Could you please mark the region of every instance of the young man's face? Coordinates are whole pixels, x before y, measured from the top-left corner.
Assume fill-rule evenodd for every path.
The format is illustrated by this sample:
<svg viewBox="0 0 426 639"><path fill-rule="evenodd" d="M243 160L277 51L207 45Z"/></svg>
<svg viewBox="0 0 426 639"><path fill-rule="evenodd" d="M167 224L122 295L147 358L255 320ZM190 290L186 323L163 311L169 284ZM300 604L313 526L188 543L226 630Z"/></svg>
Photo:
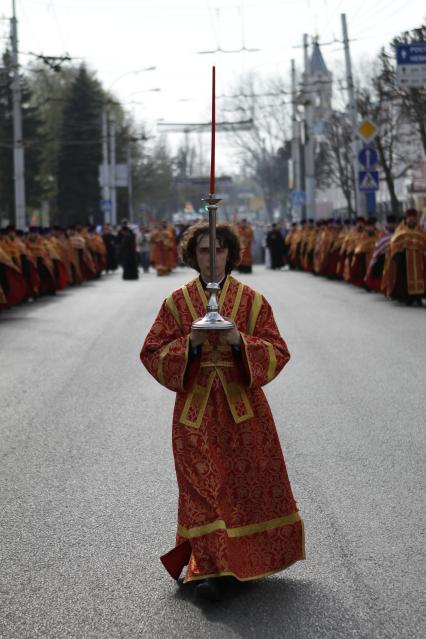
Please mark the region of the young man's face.
<svg viewBox="0 0 426 639"><path fill-rule="evenodd" d="M209 236L206 232L198 239L196 247L196 259L202 277L205 282L210 282L210 245ZM217 280L220 282L225 275L225 269L228 257L228 249L220 246L219 240L216 240L216 262Z"/></svg>

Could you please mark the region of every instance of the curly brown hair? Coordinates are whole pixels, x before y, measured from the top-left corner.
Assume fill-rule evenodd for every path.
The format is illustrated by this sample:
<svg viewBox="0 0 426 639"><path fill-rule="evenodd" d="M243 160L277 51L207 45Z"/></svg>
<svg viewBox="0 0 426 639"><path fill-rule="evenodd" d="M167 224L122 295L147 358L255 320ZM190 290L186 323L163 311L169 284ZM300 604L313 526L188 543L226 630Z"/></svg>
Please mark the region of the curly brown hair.
<svg viewBox="0 0 426 639"><path fill-rule="evenodd" d="M203 236L209 233L209 226L207 222L203 221L195 224L185 231L180 243L182 260L188 266L200 272L196 257L196 249L199 239ZM228 249L228 257L225 269L227 275L240 263L240 243L238 237L230 225L226 223L219 223L216 227L216 237L220 247Z"/></svg>

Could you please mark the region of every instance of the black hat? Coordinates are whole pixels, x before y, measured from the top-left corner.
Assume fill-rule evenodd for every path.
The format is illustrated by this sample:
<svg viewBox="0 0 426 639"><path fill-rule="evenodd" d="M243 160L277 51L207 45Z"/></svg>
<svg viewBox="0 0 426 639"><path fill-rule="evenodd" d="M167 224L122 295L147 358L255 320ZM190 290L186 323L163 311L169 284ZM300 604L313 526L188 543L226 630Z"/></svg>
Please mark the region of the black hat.
<svg viewBox="0 0 426 639"><path fill-rule="evenodd" d="M397 221L397 217L395 215L391 214L390 214L386 216L386 222L389 223L396 223Z"/></svg>

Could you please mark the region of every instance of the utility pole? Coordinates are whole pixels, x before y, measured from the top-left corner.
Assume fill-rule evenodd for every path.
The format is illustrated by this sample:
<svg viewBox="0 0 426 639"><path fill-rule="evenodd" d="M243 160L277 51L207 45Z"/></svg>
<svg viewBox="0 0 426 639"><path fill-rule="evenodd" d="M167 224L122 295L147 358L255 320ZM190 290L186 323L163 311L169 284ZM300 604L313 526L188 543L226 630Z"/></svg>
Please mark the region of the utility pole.
<svg viewBox="0 0 426 639"><path fill-rule="evenodd" d="M13 72L12 92L13 108L13 126L14 178L15 208L15 224L18 229L24 229L26 225L25 179L24 151L23 140L22 115L21 104L21 90L19 74L18 49L18 42L17 23L15 5L15 0L12 3L13 15L11 22L12 73Z"/></svg>
<svg viewBox="0 0 426 639"><path fill-rule="evenodd" d="M291 80L292 102L292 141L291 145L292 161L293 189L298 193L296 202L294 206L295 216L297 220L302 220L302 208L300 198L301 187L300 154L300 126L297 117L297 85L295 63L294 58L291 61Z"/></svg>
<svg viewBox="0 0 426 639"><path fill-rule="evenodd" d="M314 157L315 149L314 142L313 119L312 89L310 86L310 77L308 53L308 36L305 32L303 36L304 62L304 90L305 112L305 144L304 148L305 160L305 185L306 213L307 219L316 219L316 208L315 204L316 190L315 165Z"/></svg>
<svg viewBox="0 0 426 639"><path fill-rule="evenodd" d="M111 224L116 227L117 223L117 205L116 178L115 180L116 172L116 116L112 111L109 118L110 132L109 130L110 136L110 178L109 182L110 188L111 210Z"/></svg>
<svg viewBox="0 0 426 639"><path fill-rule="evenodd" d="M102 199L103 201L102 205L104 222L106 224L111 224L111 206L110 202L111 198L110 189L108 153L108 118L106 109L104 108L102 112L102 170L101 174L102 180Z"/></svg>
<svg viewBox="0 0 426 639"><path fill-rule="evenodd" d="M131 143L130 138L127 145L127 173L128 195L128 207L129 221L133 223L134 221L133 193L132 172L132 166Z"/></svg>
<svg viewBox="0 0 426 639"><path fill-rule="evenodd" d="M342 29L345 57L346 73L349 103L349 108L352 130L352 137L353 166L354 180L355 202L356 215L360 216L364 215L366 210L366 205L365 198L359 190L358 179L358 153L360 149L360 145L356 135L357 119L357 114L351 60L348 34L346 18L346 14L341 14Z"/></svg>

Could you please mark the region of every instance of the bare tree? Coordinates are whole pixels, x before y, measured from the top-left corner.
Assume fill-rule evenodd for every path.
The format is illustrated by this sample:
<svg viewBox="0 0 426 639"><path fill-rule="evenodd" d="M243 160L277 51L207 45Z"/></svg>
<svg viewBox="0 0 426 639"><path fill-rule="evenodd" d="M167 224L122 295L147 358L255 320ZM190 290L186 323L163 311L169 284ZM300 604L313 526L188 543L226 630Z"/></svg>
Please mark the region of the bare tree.
<svg viewBox="0 0 426 639"><path fill-rule="evenodd" d="M236 148L245 174L250 171L262 190L268 215L272 219L273 211L277 204L285 205L288 198L288 171L290 124L288 109L290 103L284 82L280 79L263 82L253 74L242 78L232 95L227 96L221 110L225 119L232 120L231 114L241 120L253 120L251 130L234 130L229 133L230 142Z"/></svg>
<svg viewBox="0 0 426 639"><path fill-rule="evenodd" d="M354 177L352 155L352 125L348 113L342 112L334 111L329 118L327 125L327 143L329 151L329 168L333 183L341 189L346 200L349 217L353 217L355 213L353 207L352 198L354 190Z"/></svg>
<svg viewBox="0 0 426 639"><path fill-rule="evenodd" d="M359 89L357 102L358 110L362 117L369 117L379 126L379 133L374 141L379 157L379 161L384 173L384 177L388 190L392 209L396 214L399 210L400 204L396 193L395 180L406 175L411 168L419 161L419 145L415 145L416 133L415 128L408 118L402 106L402 102L390 87L389 82L390 64L389 57L383 48L379 56L376 68L369 84L364 86Z"/></svg>

